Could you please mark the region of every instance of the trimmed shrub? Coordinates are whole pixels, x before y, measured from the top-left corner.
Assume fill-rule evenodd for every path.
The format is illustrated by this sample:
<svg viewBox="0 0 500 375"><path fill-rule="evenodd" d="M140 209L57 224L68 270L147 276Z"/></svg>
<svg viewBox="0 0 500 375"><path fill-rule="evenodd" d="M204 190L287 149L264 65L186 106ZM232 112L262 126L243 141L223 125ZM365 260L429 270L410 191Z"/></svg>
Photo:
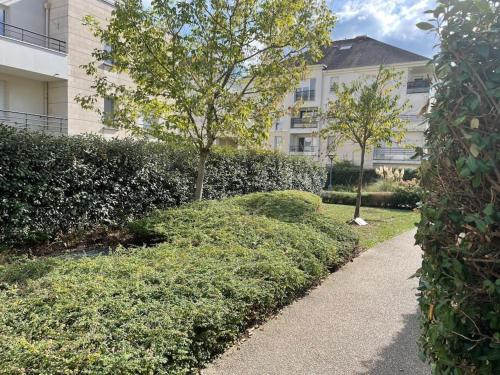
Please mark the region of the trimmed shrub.
<svg viewBox="0 0 500 375"><path fill-rule="evenodd" d="M359 167L347 161L343 161L335 164L334 163L332 177L332 186L343 189L355 189L359 178ZM380 178L374 169L365 169L363 177L363 183L365 186L377 182ZM405 169L403 180L408 181L418 177L418 169ZM328 189L330 169L328 165L327 170L327 178L325 184L324 189Z"/></svg>
<svg viewBox="0 0 500 375"><path fill-rule="evenodd" d="M473 375L500 374L500 170L500 110L500 6L497 1L489 0L474 1L440 0L433 14L439 28L424 22L421 27L427 29L434 28L441 38L440 52L433 58L438 81L426 138L429 149L429 160L422 165L422 184L425 191L421 222L417 234L417 240L424 252L420 283L420 299L422 335L420 342L423 353L433 363L434 374Z"/></svg>
<svg viewBox="0 0 500 375"><path fill-rule="evenodd" d="M342 161L334 164L332 172L332 184L335 186L342 186L346 187L357 186L358 181L359 177L359 167L351 163L346 161ZM365 169L363 177L364 183L366 185L375 182L379 178L374 169ZM327 178L326 183L324 187L325 189L328 187L330 170L329 166L325 169L327 169Z"/></svg>
<svg viewBox="0 0 500 375"><path fill-rule="evenodd" d="M405 209L413 209L417 207L421 199L420 194L414 189L409 190L409 189L398 188L395 192L362 192L362 206L367 207L379 207ZM335 192L325 191L320 194L324 203L329 203L351 205L355 205L357 193L347 192Z"/></svg>
<svg viewBox="0 0 500 375"><path fill-rule="evenodd" d="M196 153L186 146L129 139L108 141L96 136L56 137L18 131L0 125L0 244L33 243L54 239L59 235L78 230L86 230L98 225L119 225L156 209L176 206L190 201L194 191L194 181L196 174ZM214 152L209 159L207 167L205 198L216 199L253 192L292 189L319 192L324 183L325 173L324 168L303 158L295 158L271 152L244 150L220 150Z"/></svg>
<svg viewBox="0 0 500 375"><path fill-rule="evenodd" d="M132 223L131 227L136 235L163 239L166 243L153 248L117 251L108 256L84 257L54 257L22 261L0 266L0 361L4 373L170 374L192 374L233 342L249 326L261 320L298 297L328 274L329 269L338 267L352 257L358 239L348 225L337 222L321 212L319 197L308 193L288 191L256 194L219 201L197 202L164 211L156 211L146 218Z"/></svg>

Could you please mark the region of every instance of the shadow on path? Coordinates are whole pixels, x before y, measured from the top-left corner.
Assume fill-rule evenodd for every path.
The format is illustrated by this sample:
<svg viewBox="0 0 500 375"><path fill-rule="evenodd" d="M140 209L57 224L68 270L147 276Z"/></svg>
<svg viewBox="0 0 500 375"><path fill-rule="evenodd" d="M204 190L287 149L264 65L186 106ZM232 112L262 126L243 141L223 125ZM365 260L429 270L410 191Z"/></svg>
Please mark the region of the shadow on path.
<svg viewBox="0 0 500 375"><path fill-rule="evenodd" d="M377 357L372 360L361 362L367 370L355 373L357 375L390 375L395 374L428 375L431 373L428 365L427 365L418 358L418 347L417 342L420 332L418 321L418 314L416 312L412 314L407 314L403 316L403 320L404 327L397 335L392 343L381 351Z"/></svg>

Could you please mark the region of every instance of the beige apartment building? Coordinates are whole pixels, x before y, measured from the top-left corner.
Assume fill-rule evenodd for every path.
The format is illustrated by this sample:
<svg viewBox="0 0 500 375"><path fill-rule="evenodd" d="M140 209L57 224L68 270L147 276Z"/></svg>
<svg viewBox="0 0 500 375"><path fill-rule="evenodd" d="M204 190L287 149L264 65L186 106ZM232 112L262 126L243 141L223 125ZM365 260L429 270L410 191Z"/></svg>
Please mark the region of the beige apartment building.
<svg viewBox="0 0 500 375"><path fill-rule="evenodd" d="M329 102L335 98L332 88L333 83L347 83L360 78L374 78L381 64L401 72L404 83L398 93L401 97L401 102L408 100L411 106L403 117L408 121L406 136L401 144L382 145L366 155L365 162L366 169L384 165L398 167L415 168L420 164L420 160L412 158L415 146L424 146L424 134L426 124L420 112L429 100L431 80L433 76L432 68L427 65L429 60L425 57L381 42L366 36L361 36L351 39L336 41L329 47L325 49L324 57L317 63L309 66L307 75L297 88L286 97L283 105L287 112L275 125L271 131L268 147L288 154L305 156L324 163L329 163L327 141L319 137L318 133L326 124L317 113L326 109ZM360 148L354 144L345 142L337 151L337 158L360 165Z"/></svg>
<svg viewBox="0 0 500 375"><path fill-rule="evenodd" d="M81 66L89 62L93 49L101 47L100 43L81 22L86 15L92 15L104 23L110 17L114 4L113 0L0 0L0 121L11 126L57 134L71 135L88 132L109 136L116 135L117 130L104 126L98 114L92 111L85 110L74 100L77 95L91 93L91 78L87 77ZM111 72L108 64L104 63L99 68L117 82L123 82L127 78ZM102 99L101 107L106 111L113 111L113 101Z"/></svg>

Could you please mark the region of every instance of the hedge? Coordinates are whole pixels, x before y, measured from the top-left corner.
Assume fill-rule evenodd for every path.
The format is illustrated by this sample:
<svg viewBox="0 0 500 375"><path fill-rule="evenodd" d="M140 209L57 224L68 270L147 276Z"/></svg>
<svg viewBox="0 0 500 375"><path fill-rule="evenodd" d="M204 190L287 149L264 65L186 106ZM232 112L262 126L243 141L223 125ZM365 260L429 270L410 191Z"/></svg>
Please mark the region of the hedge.
<svg viewBox="0 0 500 375"><path fill-rule="evenodd" d="M379 207L405 209L413 209L417 207L421 199L420 194L416 191L409 191L405 189L399 189L395 192L363 192L362 195L361 205L365 207ZM329 203L351 205L355 205L357 193L349 192L325 191L320 194L324 203Z"/></svg>
<svg viewBox="0 0 500 375"><path fill-rule="evenodd" d="M0 354L1 372L39 374L192 374L235 341L245 328L264 319L298 297L328 274L330 269L338 267L352 258L357 238L350 227L331 218L318 209L321 203L319 196L302 192L276 192L255 194L218 201L202 201L163 211L158 211L131 225L137 236L160 236L166 243L153 248L117 251L108 256L84 257L48 257L31 260L26 259L0 267Z"/></svg>
<svg viewBox="0 0 500 375"><path fill-rule="evenodd" d="M359 167L349 162L344 161L334 164L332 171L332 185L342 187L353 187L357 186L359 175ZM375 182L380 179L374 169L365 169L363 176L364 185L368 185ZM418 169L405 169L405 173L403 179L404 181L408 181L418 177ZM324 189L328 189L330 174L330 167L327 165L327 178L325 184Z"/></svg>
<svg viewBox="0 0 500 375"><path fill-rule="evenodd" d="M500 4L495 0L468 1L440 0L432 13L435 22L420 24L422 28L435 30L442 40L433 61L438 81L435 87L435 96L426 137L429 152L428 161L422 165L422 184L426 192L423 199L422 216L416 239L424 251L420 282L420 320L422 329L421 346L423 353L432 364L434 374L473 375L500 374L500 126Z"/></svg>
<svg viewBox="0 0 500 375"><path fill-rule="evenodd" d="M18 131L0 125L0 243L9 244L29 243L51 240L69 232L88 229L98 225L120 225L155 209L176 206L191 200L196 172L196 156L191 147L130 139L106 140L97 136L55 137ZM271 152L244 150L220 150L212 154L208 162L204 198L215 199L254 192L291 189L318 192L324 184L325 174L324 168L303 158L295 158Z"/></svg>

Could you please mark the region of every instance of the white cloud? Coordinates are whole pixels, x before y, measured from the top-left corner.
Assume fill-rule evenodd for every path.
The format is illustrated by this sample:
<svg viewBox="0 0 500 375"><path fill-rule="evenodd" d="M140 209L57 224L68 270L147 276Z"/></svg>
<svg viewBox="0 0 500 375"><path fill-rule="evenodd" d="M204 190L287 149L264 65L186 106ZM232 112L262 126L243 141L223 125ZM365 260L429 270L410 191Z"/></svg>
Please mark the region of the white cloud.
<svg viewBox="0 0 500 375"><path fill-rule="evenodd" d="M380 36L398 36L404 38L408 37L411 33L411 29L414 29L416 23L425 18L424 11L428 9L432 9L434 5L434 0L343 0L333 1L332 6L341 23L355 19L364 20L368 18L375 22Z"/></svg>

